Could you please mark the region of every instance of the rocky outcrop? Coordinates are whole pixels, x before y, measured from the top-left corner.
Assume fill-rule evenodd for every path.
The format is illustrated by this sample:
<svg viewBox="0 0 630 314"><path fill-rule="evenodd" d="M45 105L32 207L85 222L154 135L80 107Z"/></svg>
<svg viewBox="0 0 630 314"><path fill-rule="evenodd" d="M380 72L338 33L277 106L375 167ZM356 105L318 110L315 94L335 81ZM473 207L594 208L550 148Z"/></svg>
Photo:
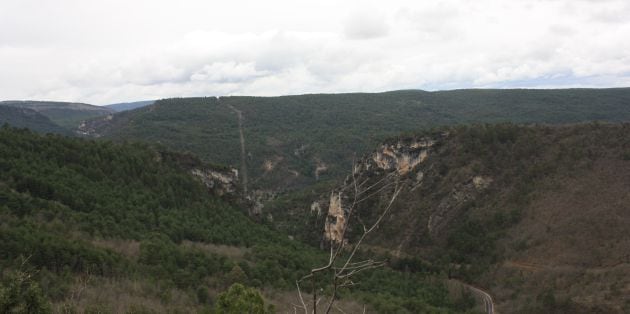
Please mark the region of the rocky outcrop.
<svg viewBox="0 0 630 314"><path fill-rule="evenodd" d="M310 209L311 211L311 213L316 213L317 217L321 216L322 210L322 209L319 202L318 201L314 201L311 205Z"/></svg>
<svg viewBox="0 0 630 314"><path fill-rule="evenodd" d="M427 158L429 148L435 144L434 140L426 138L418 140L412 140L411 142L401 141L394 144L385 144L381 146L381 148L372 154L372 159L376 166L384 170L388 170L395 169L400 175L404 175L410 172Z"/></svg>
<svg viewBox="0 0 630 314"><path fill-rule="evenodd" d="M319 180L320 173L322 173L328 170L328 166L323 162L321 160L317 159L316 162L316 167L314 172L316 180Z"/></svg>
<svg viewBox="0 0 630 314"><path fill-rule="evenodd" d="M228 194L233 194L237 192L238 176L238 170L233 168L221 171L205 168L195 168L191 170L191 175L198 177L209 190L216 195L222 196Z"/></svg>
<svg viewBox="0 0 630 314"><path fill-rule="evenodd" d="M342 203L341 192L337 193L333 192L330 197L328 214L326 219L325 226L324 237L327 242L333 242L338 244L344 242L344 230L346 227L346 213L342 207Z"/></svg>
<svg viewBox="0 0 630 314"><path fill-rule="evenodd" d="M250 216L252 215L259 216L263 214L263 211L265 202L275 199L278 193L270 190L253 190L250 194L246 196L246 199L249 204L248 209Z"/></svg>
<svg viewBox="0 0 630 314"><path fill-rule="evenodd" d="M82 136L95 137L100 137L103 135L96 130L108 130L111 126L112 122L114 119L114 114L109 114L104 116L82 121L74 132L78 135Z"/></svg>

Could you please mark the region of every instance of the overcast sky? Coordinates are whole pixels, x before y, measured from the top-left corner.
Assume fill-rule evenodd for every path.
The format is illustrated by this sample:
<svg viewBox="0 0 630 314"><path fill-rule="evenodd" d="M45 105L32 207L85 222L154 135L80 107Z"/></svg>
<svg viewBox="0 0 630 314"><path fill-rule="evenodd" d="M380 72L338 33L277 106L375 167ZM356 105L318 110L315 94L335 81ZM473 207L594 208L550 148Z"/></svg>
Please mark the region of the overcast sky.
<svg viewBox="0 0 630 314"><path fill-rule="evenodd" d="M109 103L184 96L244 95L279 95L324 92L374 92L399 89L509 88L594 87L630 86L630 0L551 0L353 1L266 1L112 0L0 0L0 100L23 99L78 101L101 105Z"/></svg>

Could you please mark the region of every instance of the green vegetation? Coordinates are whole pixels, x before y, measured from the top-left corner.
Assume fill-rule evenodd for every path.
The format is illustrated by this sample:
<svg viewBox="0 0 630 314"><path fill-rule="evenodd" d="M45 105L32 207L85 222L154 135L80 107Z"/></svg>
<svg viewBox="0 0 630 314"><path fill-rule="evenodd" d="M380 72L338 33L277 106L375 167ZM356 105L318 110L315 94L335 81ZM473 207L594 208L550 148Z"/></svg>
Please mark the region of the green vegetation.
<svg viewBox="0 0 630 314"><path fill-rule="evenodd" d="M424 129L435 126L485 122L546 123L570 123L597 120L617 122L630 120L630 88L611 89L519 90L461 90L429 92L411 90L372 94L346 94L263 97L181 98L156 101L156 105L118 114L108 123L97 123L96 133L114 138L159 142L174 149L194 152L208 162L237 166L240 160L240 155L236 114L226 106L231 105L243 112L248 166L252 188L296 189L313 183L316 179L315 170L318 165L325 165L328 169L320 173L322 179L338 178L347 174L354 157L362 155L386 138L408 131ZM263 168L266 161L271 162L273 169Z"/></svg>
<svg viewBox="0 0 630 314"><path fill-rule="evenodd" d="M297 242L252 221L231 203L213 196L190 174L186 164L191 158L178 158L178 154L161 151L146 145L75 139L54 135L38 135L29 131L3 127L0 131L0 215L0 272L3 282L11 282L11 274L24 268L33 275L33 284L16 290L11 286L2 286L3 297L42 295L55 311L95 311L99 312L154 311L199 311L212 309L217 301L217 293L236 283L276 291L294 291L294 281L313 266L322 264L327 258L325 253ZM401 276L382 290L383 281L367 280L359 293L348 292L344 298L361 299L370 306L385 302L376 295L382 292L399 301L392 309L397 312L414 310L422 304L448 312L456 311L456 305L445 298L418 298L408 291L419 288L431 295L447 295L439 281L440 274L427 272L411 277ZM383 269L381 275L390 278L391 269ZM403 292L397 285L409 286Z"/></svg>
<svg viewBox="0 0 630 314"><path fill-rule="evenodd" d="M46 133L69 134L70 132L54 123L47 117L31 109L5 106L0 105L0 125L7 124L19 128L27 128L40 133Z"/></svg>
<svg viewBox="0 0 630 314"><path fill-rule="evenodd" d="M32 274L19 270L7 275L5 279L0 284L0 312L5 313L30 313L37 314L50 312L50 306L46 301L38 284L32 280Z"/></svg>
<svg viewBox="0 0 630 314"><path fill-rule="evenodd" d="M341 300L352 300L380 312L467 312L475 305L469 295L453 301L443 283L447 276L478 285L526 312L565 311L579 306L555 284L561 282L592 288L603 281L624 287L623 269L603 270L602 278L571 279L586 268L623 263L628 243L622 236L627 224L627 188L622 184L629 173L630 145L627 126L598 123L550 126L594 120L618 122L630 119L630 89L576 90L462 90L441 92L401 91L377 94L359 94L165 99L146 107L92 120L87 127L88 133L102 135L117 142L70 139L53 135L44 136L5 127L0 134L0 263L4 298L11 278L22 269L22 260L27 258L26 271L33 274L33 287L55 310L115 312L215 311L220 293L237 283L252 297L262 290L265 300L275 305L293 303L277 295L294 291L295 280L328 258L318 248L325 216L310 208L313 201L320 200L321 211L327 211L326 199L362 154L383 142L392 143L425 136L444 138L432 148L427 160L399 179L404 188L386 220L366 242L364 255L388 259L387 267L357 276L360 285L340 292ZM247 217L231 195L224 199L213 196L189 172L204 163L240 166L238 118L232 107L242 111L250 190L292 191L280 194L265 204L259 225ZM361 204L356 217L369 222L387 197L385 191ZM619 288L602 287L600 295L583 293L581 299L622 299ZM540 286L526 273L533 270L553 286ZM537 258L553 266L548 268L516 263ZM94 289L119 293L98 300ZM373 183L384 173L375 170L364 175ZM554 265L575 267L562 274L553 273ZM112 305L121 294L130 296L118 307ZM360 230L354 227L348 234L352 243ZM474 178L487 180L487 187L477 187ZM567 254L544 255L560 248ZM545 124L521 126L505 122ZM431 218L441 219L429 230ZM323 294L331 293L322 282ZM539 223L553 220L556 225Z"/></svg>
<svg viewBox="0 0 630 314"><path fill-rule="evenodd" d="M630 164L625 156L630 146L630 124L593 123L559 126L517 125L506 123L448 127L420 132L410 132L384 141L394 147L426 137L437 139L426 160L409 173L396 178L403 190L376 234L367 239L366 249L399 257L390 260L392 269L409 273L446 272L448 276L486 289L499 300L510 298L508 309L522 309L522 313L541 312L571 312L567 309L586 305L570 300L578 294L575 289L580 289L580 296L605 295L624 304L615 287L622 286L628 281L619 275L623 270L612 267L603 271L600 265L617 265L625 262L625 255L616 253L627 251L628 243L625 239L625 226L630 220L624 201L629 199L625 183L630 176ZM319 223L325 218L310 210L310 204L317 199L325 212L331 188L324 185L286 194L268 203L265 209L273 215L273 225L302 241L316 245L321 241L317 236ZM349 222L356 227L374 220L376 211L389 200L387 189L372 199L363 200L357 209L357 220ZM356 174L357 181L368 187L391 172L379 170L369 154L359 163L371 163L369 169ZM606 277L581 281L582 274L589 269L601 269ZM349 243L356 242L358 228L349 230ZM609 313L612 307L597 304L592 308ZM335 187L347 187L346 194L352 193L351 180ZM437 218L444 222L429 229L430 221ZM556 292L556 301L545 292L545 288ZM534 260L533 268L526 262L522 269L518 262ZM572 286L570 290L553 282L565 282ZM476 186L475 178L487 182ZM547 282L542 285L539 276L545 276Z"/></svg>
<svg viewBox="0 0 630 314"><path fill-rule="evenodd" d="M107 107L101 107L80 103L59 102L47 101L1 101L0 105L18 108L34 110L47 117L57 125L69 131L73 130L84 120L104 115L115 112Z"/></svg>
<svg viewBox="0 0 630 314"><path fill-rule="evenodd" d="M227 291L219 295L215 308L215 312L218 314L232 314L245 313L258 314L275 313L272 305L266 305L260 293L254 289L246 287L237 283L230 287Z"/></svg>

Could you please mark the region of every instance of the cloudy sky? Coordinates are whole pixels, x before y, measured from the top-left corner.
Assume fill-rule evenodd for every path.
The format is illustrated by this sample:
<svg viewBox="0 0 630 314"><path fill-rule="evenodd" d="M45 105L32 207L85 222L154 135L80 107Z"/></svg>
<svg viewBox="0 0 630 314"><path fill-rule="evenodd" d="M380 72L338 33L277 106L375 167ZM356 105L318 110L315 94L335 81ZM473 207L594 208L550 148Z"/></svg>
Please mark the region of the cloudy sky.
<svg viewBox="0 0 630 314"><path fill-rule="evenodd" d="M156 0L1 0L0 5L0 100L23 99L78 101L101 105L110 103L183 96L243 95L279 95L324 92L374 92L399 89L509 88L594 87L630 86L630 0L532 0L368 1L232 0L228 1Z"/></svg>

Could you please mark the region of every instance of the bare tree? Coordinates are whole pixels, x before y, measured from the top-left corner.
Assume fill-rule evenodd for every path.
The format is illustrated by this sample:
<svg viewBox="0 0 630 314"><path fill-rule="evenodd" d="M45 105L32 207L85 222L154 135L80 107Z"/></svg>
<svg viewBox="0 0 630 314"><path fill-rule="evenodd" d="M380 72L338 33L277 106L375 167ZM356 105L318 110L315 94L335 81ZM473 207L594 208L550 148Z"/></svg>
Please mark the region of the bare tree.
<svg viewBox="0 0 630 314"><path fill-rule="evenodd" d="M299 309L303 310L305 314L316 313L323 296L318 296L317 278L331 278L325 282L331 285L332 293L324 308L326 313L330 312L333 307L342 312L340 308L335 305L339 289L351 287L359 284L352 278L357 274L372 269L384 266L385 260L375 260L371 258L355 261L356 255L367 236L375 230L389 212L394 202L397 198L401 190L394 172L383 177L375 183L369 184L369 177L358 183L357 175L358 169L354 168L352 172L352 182L342 191L331 193L329 209L324 232L324 237L329 247L329 259L325 265L311 269L309 273L296 281L296 286L299 300L302 305L294 305L295 313ZM369 223L364 222L356 212L359 204L387 190L393 189L391 196L382 208L376 210L377 214L375 219ZM357 223L361 233L354 244L349 244L346 237L350 222ZM307 305L303 295L303 286L309 279L312 298L311 304ZM342 196L344 192L352 194L350 205L344 209L342 205Z"/></svg>

